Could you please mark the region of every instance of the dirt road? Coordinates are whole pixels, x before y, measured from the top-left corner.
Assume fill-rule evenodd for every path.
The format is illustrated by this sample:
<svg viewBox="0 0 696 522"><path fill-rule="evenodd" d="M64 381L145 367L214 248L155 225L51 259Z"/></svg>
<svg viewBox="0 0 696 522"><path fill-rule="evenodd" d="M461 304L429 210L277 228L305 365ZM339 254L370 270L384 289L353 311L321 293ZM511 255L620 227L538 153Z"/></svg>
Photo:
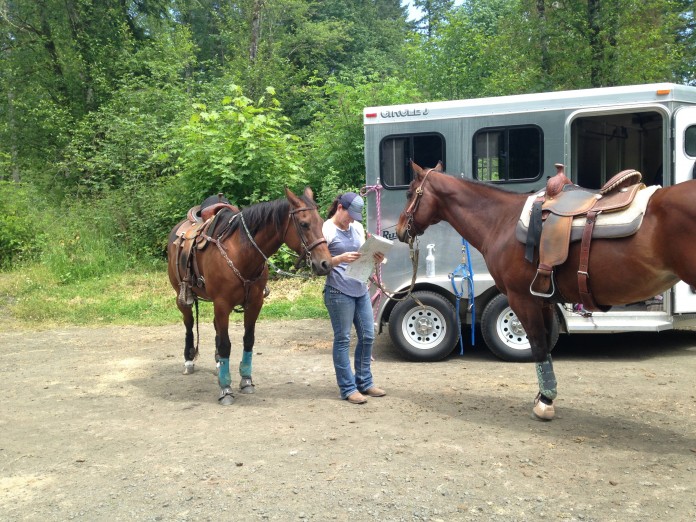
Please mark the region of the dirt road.
<svg viewBox="0 0 696 522"><path fill-rule="evenodd" d="M533 365L498 362L481 346L437 364L409 363L398 357L384 334L377 339L374 368L377 383L390 394L360 407L339 400L330 355L330 327L325 320L259 323L254 364L256 395L238 395L233 407L218 406L211 328L202 326L201 356L194 376L182 376L183 331L179 325L153 328L126 327L0 332L0 380L3 400L0 412L0 520L155 520L524 521L692 521L696 516L696 332L562 338L555 352L559 391L557 419L548 424L531 419L531 402L537 389ZM241 332L236 328L233 337L233 361L240 357Z"/></svg>

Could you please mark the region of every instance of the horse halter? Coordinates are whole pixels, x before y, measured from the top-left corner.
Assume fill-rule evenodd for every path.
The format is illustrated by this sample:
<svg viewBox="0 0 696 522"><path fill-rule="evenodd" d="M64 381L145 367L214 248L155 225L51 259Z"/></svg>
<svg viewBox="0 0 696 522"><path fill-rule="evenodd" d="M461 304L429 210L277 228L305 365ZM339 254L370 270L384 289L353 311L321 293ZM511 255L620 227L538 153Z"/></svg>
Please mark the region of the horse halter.
<svg viewBox="0 0 696 522"><path fill-rule="evenodd" d="M326 239L323 236L316 240L310 244L307 244L302 228L297 219L296 214L303 211L309 211L316 210L316 206L308 206L300 208L290 209L289 213L294 225L304 251L304 254L308 265L311 259L311 251L319 245L323 243L327 243ZM283 243L285 240L290 222L289 218L283 236Z"/></svg>
<svg viewBox="0 0 696 522"><path fill-rule="evenodd" d="M407 218L406 227L406 231L410 240L409 243L412 244L415 237L411 235L411 230L414 218L414 215L417 210L420 200L420 199L424 192L423 188L428 176L435 168L430 168L426 173L419 187L415 189L415 194L414 198L411 203L406 210L405 214Z"/></svg>

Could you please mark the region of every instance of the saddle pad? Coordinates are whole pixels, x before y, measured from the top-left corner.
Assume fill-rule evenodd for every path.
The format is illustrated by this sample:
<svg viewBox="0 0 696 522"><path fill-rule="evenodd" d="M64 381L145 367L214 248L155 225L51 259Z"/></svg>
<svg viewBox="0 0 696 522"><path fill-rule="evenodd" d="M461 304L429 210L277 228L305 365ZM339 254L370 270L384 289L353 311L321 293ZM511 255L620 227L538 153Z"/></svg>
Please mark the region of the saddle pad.
<svg viewBox="0 0 696 522"><path fill-rule="evenodd" d="M592 238L606 238L625 237L634 233L640 226L649 200L656 191L661 188L658 184L640 190L636 195L632 204L624 210L606 213L600 213L596 220ZM537 197L544 195L544 190L528 197L522 210L516 229L516 237L521 243L526 243L528 229L532 206ZM572 220L570 241L577 241L581 239L585 224L586 218L582 216Z"/></svg>

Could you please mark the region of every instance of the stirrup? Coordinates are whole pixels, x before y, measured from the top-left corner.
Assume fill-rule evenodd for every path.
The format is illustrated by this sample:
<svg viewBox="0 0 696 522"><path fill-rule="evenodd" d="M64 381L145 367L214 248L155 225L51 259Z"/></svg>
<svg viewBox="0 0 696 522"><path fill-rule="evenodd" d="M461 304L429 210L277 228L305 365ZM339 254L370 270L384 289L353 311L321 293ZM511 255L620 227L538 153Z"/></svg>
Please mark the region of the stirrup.
<svg viewBox="0 0 696 522"><path fill-rule="evenodd" d="M534 278L530 284L530 288L529 289L531 294L538 297L547 298L551 298L555 293L554 271L551 271L550 277L551 285L551 292L547 294L541 292L537 292L533 290L534 284L539 274L538 269Z"/></svg>
<svg viewBox="0 0 696 522"><path fill-rule="evenodd" d="M193 305L194 301L193 293L190 286L185 280L180 283L180 290L177 299L177 301L180 305L189 307Z"/></svg>

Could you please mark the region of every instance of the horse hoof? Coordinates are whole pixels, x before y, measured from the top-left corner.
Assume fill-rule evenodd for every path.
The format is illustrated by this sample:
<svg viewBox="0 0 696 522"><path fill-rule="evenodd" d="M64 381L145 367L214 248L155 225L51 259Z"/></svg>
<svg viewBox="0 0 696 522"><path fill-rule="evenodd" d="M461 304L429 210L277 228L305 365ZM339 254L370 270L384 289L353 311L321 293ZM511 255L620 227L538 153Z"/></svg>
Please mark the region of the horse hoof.
<svg viewBox="0 0 696 522"><path fill-rule="evenodd" d="M251 394L255 393L255 387L252 381L251 377L242 377L240 384L240 393L247 394Z"/></svg>
<svg viewBox="0 0 696 522"><path fill-rule="evenodd" d="M217 401L222 405L229 405L233 404L235 400L232 391L230 387L226 387L221 390L220 395Z"/></svg>
<svg viewBox="0 0 696 522"><path fill-rule="evenodd" d="M547 404L541 401L539 397L536 397L534 404L533 413L537 419L545 421L549 421L553 419L555 415L555 409L553 404Z"/></svg>
<svg viewBox="0 0 696 522"><path fill-rule="evenodd" d="M192 361L185 361L183 372L184 375L189 375L194 373L194 362Z"/></svg>

